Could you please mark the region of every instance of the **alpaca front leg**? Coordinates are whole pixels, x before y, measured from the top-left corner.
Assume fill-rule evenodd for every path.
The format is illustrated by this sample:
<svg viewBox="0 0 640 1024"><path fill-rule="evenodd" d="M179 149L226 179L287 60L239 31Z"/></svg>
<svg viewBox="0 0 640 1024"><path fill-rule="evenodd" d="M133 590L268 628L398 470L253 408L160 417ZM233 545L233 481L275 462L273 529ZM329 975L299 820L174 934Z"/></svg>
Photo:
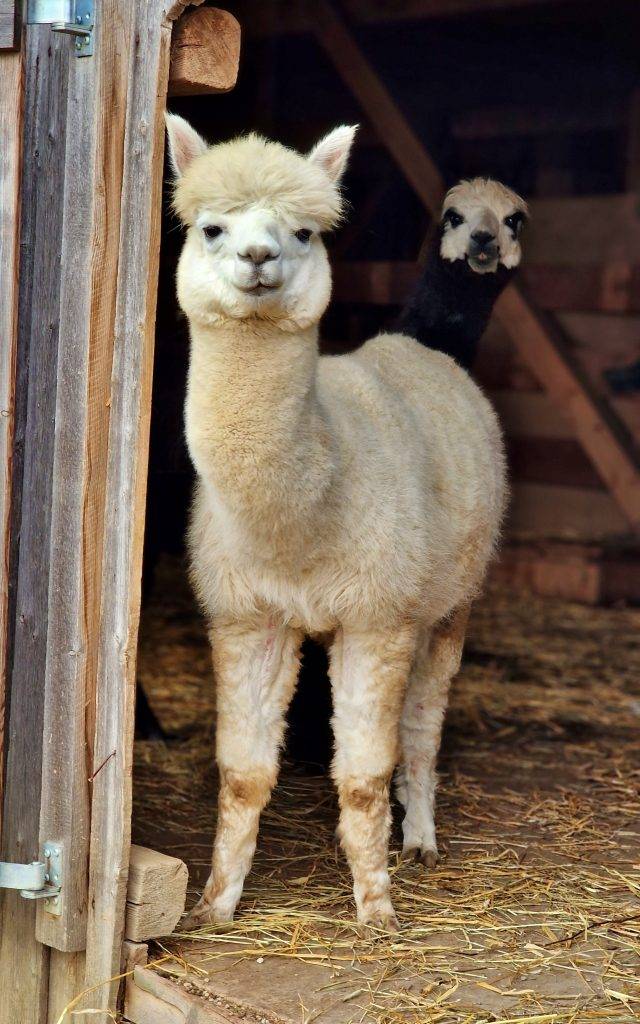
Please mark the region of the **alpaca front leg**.
<svg viewBox="0 0 640 1024"><path fill-rule="evenodd" d="M217 704L216 751L220 779L218 817L211 872L200 901L189 915L185 925L191 927L206 922L223 922L232 920L255 849L260 813L268 801L277 776L279 753L284 733L286 711L294 689L298 672L301 635L296 631L264 621L257 623L216 623L211 632Z"/></svg>
<svg viewBox="0 0 640 1024"><path fill-rule="evenodd" d="M417 858L430 868L436 865L438 858L434 817L435 794L437 782L436 766L451 680L459 670L469 607L459 607L447 620L438 624L430 635L426 634L419 645L409 679L400 728L402 760L398 775L397 794L406 811L403 823L403 858L412 859Z"/></svg>
<svg viewBox="0 0 640 1024"><path fill-rule="evenodd" d="M388 850L390 828L389 783L397 759L399 722L404 692L415 644L414 629L403 627L394 631L371 633L346 630L338 631L331 651L330 666L334 708L333 725L335 740L335 755L332 771L338 790L340 809L339 835L352 872L358 921L382 928L398 928L389 893Z"/></svg>

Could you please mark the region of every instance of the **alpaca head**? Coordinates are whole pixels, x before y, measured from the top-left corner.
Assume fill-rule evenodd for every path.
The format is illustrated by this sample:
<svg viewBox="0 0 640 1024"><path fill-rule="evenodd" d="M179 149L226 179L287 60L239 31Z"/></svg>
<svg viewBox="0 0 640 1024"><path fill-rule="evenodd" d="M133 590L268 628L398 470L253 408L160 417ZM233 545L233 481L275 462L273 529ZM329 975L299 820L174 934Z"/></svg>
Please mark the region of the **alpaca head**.
<svg viewBox="0 0 640 1024"><path fill-rule="evenodd" d="M343 206L339 188L356 128L341 126L322 139L307 156L253 134L210 147L185 120L175 115L166 115L171 160L176 176L174 207L188 231L178 268L178 299L183 310L192 321L213 324L232 319L263 319L277 322L285 329L303 328L317 322L328 304L331 287L330 268L320 233L338 224Z"/></svg>
<svg viewBox="0 0 640 1024"><path fill-rule="evenodd" d="M478 274L496 272L500 264L509 269L514 269L521 260L520 232L528 216L528 208L524 200L509 188L494 180L481 178L462 181L448 191L444 201L441 222L440 256L447 261L465 260L469 268Z"/></svg>

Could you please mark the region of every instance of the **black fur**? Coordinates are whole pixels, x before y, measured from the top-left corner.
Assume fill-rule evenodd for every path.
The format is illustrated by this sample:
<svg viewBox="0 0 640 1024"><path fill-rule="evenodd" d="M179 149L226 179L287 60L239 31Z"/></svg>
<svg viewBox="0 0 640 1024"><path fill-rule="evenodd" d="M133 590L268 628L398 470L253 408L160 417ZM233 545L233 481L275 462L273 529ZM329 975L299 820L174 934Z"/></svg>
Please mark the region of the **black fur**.
<svg viewBox="0 0 640 1024"><path fill-rule="evenodd" d="M440 252L442 233L441 229L432 243L419 284L405 306L396 325L396 330L415 338L424 345L450 355L468 371L473 366L479 342L489 320L495 301L515 272L506 268L500 263L495 273L476 274L463 260L450 261L442 259Z"/></svg>

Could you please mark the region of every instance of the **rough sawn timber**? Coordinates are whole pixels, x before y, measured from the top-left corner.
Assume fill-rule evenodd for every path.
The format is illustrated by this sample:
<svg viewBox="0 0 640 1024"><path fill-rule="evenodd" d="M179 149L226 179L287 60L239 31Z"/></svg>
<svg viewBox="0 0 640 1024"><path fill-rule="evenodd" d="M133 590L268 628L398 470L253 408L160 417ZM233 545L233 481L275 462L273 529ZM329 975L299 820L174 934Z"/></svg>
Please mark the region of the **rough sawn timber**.
<svg viewBox="0 0 640 1024"><path fill-rule="evenodd" d="M208 94L230 91L236 83L239 63L241 30L238 22L229 12L216 8L202 7L184 13L175 23L172 36L169 81L169 96Z"/></svg>
<svg viewBox="0 0 640 1024"><path fill-rule="evenodd" d="M157 281L160 241L161 194L164 141L163 115L167 91L171 29L163 0L132 5L132 48L129 72L123 159L123 174L107 464L101 610L96 695L96 715L86 965L86 985L102 985L92 996L92 1006L102 1011L95 1016L96 1024L108 1024L109 1012L115 1008L124 929L131 828L131 785L135 692L135 671L140 594Z"/></svg>
<svg viewBox="0 0 640 1024"><path fill-rule="evenodd" d="M137 943L171 934L184 911L188 878L188 870L184 862L178 859L142 846L132 845L130 853L125 930L127 940Z"/></svg>

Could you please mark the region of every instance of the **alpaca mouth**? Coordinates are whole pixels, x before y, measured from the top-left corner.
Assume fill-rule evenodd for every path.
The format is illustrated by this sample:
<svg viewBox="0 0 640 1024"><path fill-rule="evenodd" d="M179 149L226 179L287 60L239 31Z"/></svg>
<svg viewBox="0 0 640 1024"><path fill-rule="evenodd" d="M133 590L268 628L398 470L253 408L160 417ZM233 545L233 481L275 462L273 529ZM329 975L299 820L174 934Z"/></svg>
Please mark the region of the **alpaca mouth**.
<svg viewBox="0 0 640 1024"><path fill-rule="evenodd" d="M494 272L497 268L499 256L497 251L489 252L481 251L473 254L467 254L467 262L469 266L473 271L481 273Z"/></svg>
<svg viewBox="0 0 640 1024"><path fill-rule="evenodd" d="M240 290L246 294L258 296L265 294L268 292L277 290L280 286L280 283L272 283L272 284L258 280L255 284L248 286L237 286Z"/></svg>

